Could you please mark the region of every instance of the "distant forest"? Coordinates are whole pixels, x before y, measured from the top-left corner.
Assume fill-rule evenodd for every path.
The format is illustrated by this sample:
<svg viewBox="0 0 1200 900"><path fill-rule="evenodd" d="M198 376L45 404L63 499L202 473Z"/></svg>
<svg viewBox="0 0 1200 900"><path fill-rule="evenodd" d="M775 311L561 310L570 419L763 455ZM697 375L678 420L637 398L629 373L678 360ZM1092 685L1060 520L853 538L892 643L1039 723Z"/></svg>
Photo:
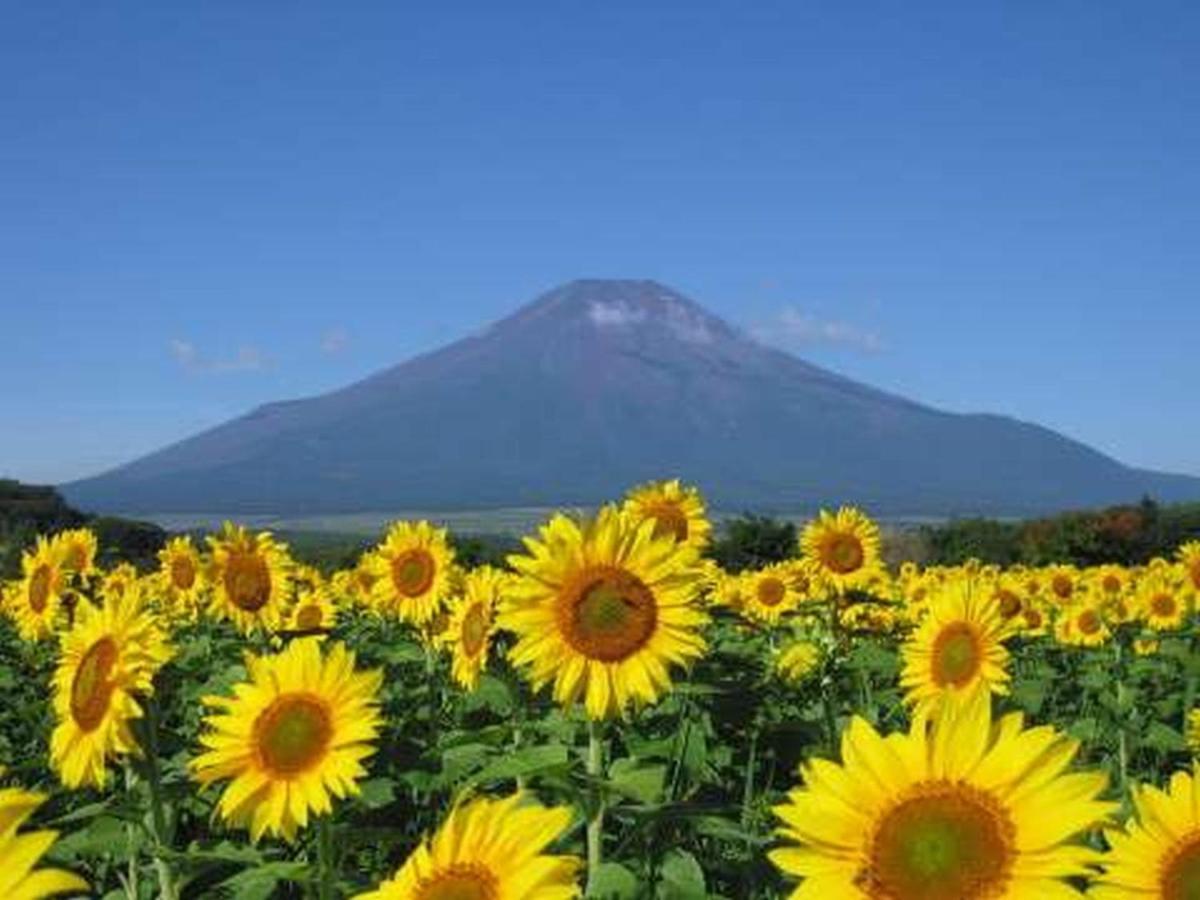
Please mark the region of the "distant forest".
<svg viewBox="0 0 1200 900"><path fill-rule="evenodd" d="M1093 565L1110 562L1131 565L1142 564L1157 556L1170 557L1181 543L1200 538L1200 503L1164 505L1145 497L1140 503L1019 521L978 518L952 520L941 524L885 528L885 556L892 565L908 560L925 565L962 563L969 559L1005 566L1062 563ZM101 566L128 560L144 572L157 566L156 554L171 534L155 524L113 517L88 515L70 507L54 488L0 479L0 579L19 575L21 554L39 535L85 525L98 533ZM730 572L753 568L796 555L797 526L793 522L747 513L722 521L708 554ZM351 565L376 539L341 533L280 531L279 536L288 543L295 558L327 573ZM518 537L505 534L451 534L458 559L469 567L483 564L504 565L505 556L520 549Z"/></svg>

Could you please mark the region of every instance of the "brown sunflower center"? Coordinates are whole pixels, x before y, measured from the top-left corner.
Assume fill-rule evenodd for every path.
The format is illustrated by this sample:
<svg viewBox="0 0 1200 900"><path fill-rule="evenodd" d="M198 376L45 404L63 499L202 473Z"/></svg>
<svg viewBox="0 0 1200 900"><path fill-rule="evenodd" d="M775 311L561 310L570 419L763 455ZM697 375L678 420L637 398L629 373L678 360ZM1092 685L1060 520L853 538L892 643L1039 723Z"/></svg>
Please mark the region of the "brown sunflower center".
<svg viewBox="0 0 1200 900"><path fill-rule="evenodd" d="M474 657L478 655L483 648L487 636L489 623L487 613L481 603L476 603L468 610L463 619L461 630L461 638L463 650L467 656Z"/></svg>
<svg viewBox="0 0 1200 900"><path fill-rule="evenodd" d="M91 645L80 660L71 685L70 708L72 717L80 729L86 732L93 731L103 720L108 710L115 685L111 678L112 671L118 659L118 648L114 639L107 635Z"/></svg>
<svg viewBox="0 0 1200 900"><path fill-rule="evenodd" d="M1101 629L1102 622L1098 614L1093 610L1088 609L1082 612L1077 619L1077 626L1081 632L1086 635L1092 635L1098 633Z"/></svg>
<svg viewBox="0 0 1200 900"><path fill-rule="evenodd" d="M979 638L974 628L965 622L954 622L942 629L935 639L932 654L932 676L935 683L942 687L949 685L960 688L970 682L980 670L983 659Z"/></svg>
<svg viewBox="0 0 1200 900"><path fill-rule="evenodd" d="M1163 900L1197 900L1200 896L1200 832L1194 832L1179 840L1173 848L1169 851L1161 868L1160 895Z"/></svg>
<svg viewBox="0 0 1200 900"><path fill-rule="evenodd" d="M1188 570L1191 582L1196 589L1200 591L1200 558L1196 558L1191 564Z"/></svg>
<svg viewBox="0 0 1200 900"><path fill-rule="evenodd" d="M1022 606L1020 598L1011 590L1004 588L999 588L995 594L1001 616L1006 619L1010 619L1020 612Z"/></svg>
<svg viewBox="0 0 1200 900"><path fill-rule="evenodd" d="M786 593L786 587L780 579L772 576L767 576L759 580L757 587L757 599L761 605L770 608L776 606L783 601Z"/></svg>
<svg viewBox="0 0 1200 900"><path fill-rule="evenodd" d="M667 503L662 503L653 506L648 509L646 514L655 521L653 533L656 537L671 536L678 542L686 541L689 534L689 526L688 519L685 513L677 504Z"/></svg>
<svg viewBox="0 0 1200 900"><path fill-rule="evenodd" d="M411 598L423 596L432 586L436 571L436 561L426 549L415 548L402 552L391 560L391 576L395 589L400 595Z"/></svg>
<svg viewBox="0 0 1200 900"><path fill-rule="evenodd" d="M1043 623L1043 617L1041 611L1031 607L1024 610L1023 615L1026 627L1032 630L1036 630L1042 627Z"/></svg>
<svg viewBox="0 0 1200 900"><path fill-rule="evenodd" d="M1074 585L1073 581L1069 576L1060 573L1054 576L1051 582L1051 588L1054 594L1061 599L1068 599L1072 596L1074 589Z"/></svg>
<svg viewBox="0 0 1200 900"><path fill-rule="evenodd" d="M318 629L322 627L323 621L323 615L322 610L318 604L314 603L311 603L301 606L296 615L296 622L297 630L304 631Z"/></svg>
<svg viewBox="0 0 1200 900"><path fill-rule="evenodd" d="M1150 606L1154 615L1161 617L1169 617L1174 615L1177 609L1175 599L1170 593L1161 592L1154 595L1151 600Z"/></svg>
<svg viewBox="0 0 1200 900"><path fill-rule="evenodd" d="M848 574L856 571L862 567L865 557L864 547L858 537L851 533L835 532L828 536L822 544L820 556L823 564L826 568L840 574Z"/></svg>
<svg viewBox="0 0 1200 900"><path fill-rule="evenodd" d="M1113 574L1109 573L1104 576L1101 583L1105 593L1111 594L1115 594L1120 592L1122 585L1120 578Z"/></svg>
<svg viewBox="0 0 1200 900"><path fill-rule="evenodd" d="M88 552L86 547L80 543L73 543L67 548L66 559L66 563L67 567L74 571L79 572L86 568L88 559Z"/></svg>
<svg viewBox="0 0 1200 900"><path fill-rule="evenodd" d="M635 575L617 566L601 566L588 569L564 592L559 607L559 623L564 637L571 646L586 657L605 662L618 662L630 657L644 646L654 633L657 622L657 603L651 590Z"/></svg>
<svg viewBox="0 0 1200 900"><path fill-rule="evenodd" d="M196 578L196 567L192 560L185 556L178 556L171 560L170 571L171 584L178 590L188 590L194 585Z"/></svg>
<svg viewBox="0 0 1200 900"><path fill-rule="evenodd" d="M40 614L44 611L49 601L52 577L52 572L49 565L43 564L36 568L30 578L28 589L28 599L29 605L33 612Z"/></svg>
<svg viewBox="0 0 1200 900"><path fill-rule="evenodd" d="M1014 857L1015 829L1009 817L990 795L964 784L943 781L924 784L886 813L877 827L871 843L869 867L860 874L859 882L870 896L895 900L980 900L1002 896L1008 882Z"/></svg>
<svg viewBox="0 0 1200 900"><path fill-rule="evenodd" d="M272 586L270 571L264 559L256 553L239 552L230 556L224 575L224 586L231 603L243 611L253 613L263 608L269 602Z"/></svg>
<svg viewBox="0 0 1200 900"><path fill-rule="evenodd" d="M424 879L418 884L415 894L415 900L498 900L500 895L498 879L490 869L480 864L455 864Z"/></svg>
<svg viewBox="0 0 1200 900"><path fill-rule="evenodd" d="M308 693L286 693L276 698L256 719L253 728L253 739L261 765L272 775L290 777L307 771L325 756L333 735L332 713L325 701Z"/></svg>

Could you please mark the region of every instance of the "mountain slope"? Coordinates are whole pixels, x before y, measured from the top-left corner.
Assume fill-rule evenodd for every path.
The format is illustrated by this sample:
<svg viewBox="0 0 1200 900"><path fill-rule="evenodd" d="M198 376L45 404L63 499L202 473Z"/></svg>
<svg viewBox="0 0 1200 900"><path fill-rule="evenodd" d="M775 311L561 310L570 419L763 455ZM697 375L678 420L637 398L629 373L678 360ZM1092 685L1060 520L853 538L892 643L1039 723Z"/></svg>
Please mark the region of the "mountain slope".
<svg viewBox="0 0 1200 900"><path fill-rule="evenodd" d="M322 513L421 508L443 509L591 503L615 496L638 481L677 475L700 485L716 506L781 510L842 501L864 503L875 511L906 514L1021 513L1136 499L1146 492L1162 499L1200 498L1200 479L1138 471L1044 428L997 416L950 414L859 384L751 340L676 292L650 281L576 281L555 289L484 331L324 396L269 405L100 476L63 487L71 502L84 508L135 512Z"/></svg>

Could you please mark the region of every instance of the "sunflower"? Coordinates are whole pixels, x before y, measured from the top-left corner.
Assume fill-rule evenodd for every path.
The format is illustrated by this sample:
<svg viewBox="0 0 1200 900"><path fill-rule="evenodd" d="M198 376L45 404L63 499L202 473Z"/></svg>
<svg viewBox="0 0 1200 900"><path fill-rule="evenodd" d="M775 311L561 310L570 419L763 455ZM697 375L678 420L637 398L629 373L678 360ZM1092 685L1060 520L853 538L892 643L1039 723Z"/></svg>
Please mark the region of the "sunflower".
<svg viewBox="0 0 1200 900"><path fill-rule="evenodd" d="M140 586L138 570L130 563L123 561L108 571L101 573L99 592L100 597L104 603L118 602L124 599L129 594L138 592Z"/></svg>
<svg viewBox="0 0 1200 900"><path fill-rule="evenodd" d="M376 578L371 588L376 607L381 612L397 615L405 621L417 625L424 625L434 618L447 594L450 570L455 553L448 543L446 530L425 521L413 522L398 522L392 525L383 542L370 557Z"/></svg>
<svg viewBox="0 0 1200 900"><path fill-rule="evenodd" d="M291 587L292 564L285 545L279 544L268 531L252 534L242 527L226 521L219 535L206 538L212 549L210 570L214 593L214 605L219 614L231 620L245 633L258 629L277 630L280 625Z"/></svg>
<svg viewBox="0 0 1200 900"><path fill-rule="evenodd" d="M943 704L959 705L971 701L975 696L1007 693L1008 673L1006 669L1009 655L1002 642L1008 634L1008 627L1001 618L998 605L991 595L979 590L972 582L961 580L941 587L930 596L927 616L913 635L902 647L903 667L900 683L906 690L905 701L915 706L918 716Z"/></svg>
<svg viewBox="0 0 1200 900"><path fill-rule="evenodd" d="M992 595L996 602L998 612L1002 620L1007 621L1014 620L1022 611L1025 605L1022 596L1021 588L1017 580L1002 576L993 582Z"/></svg>
<svg viewBox="0 0 1200 900"><path fill-rule="evenodd" d="M305 637L291 642L279 655L259 657L247 654L249 681L234 685L232 697L205 697L202 702L216 710L205 717L206 730L199 739L206 749L189 764L193 777L203 785L231 778L217 806L223 819L238 827L248 827L255 842L267 831L293 841L299 828L306 827L310 812L320 815L332 812L331 795L339 798L358 793L357 781L367 774L361 762L372 754L380 723L376 697L383 676L379 670L355 672L355 654L335 642L323 658L318 641Z"/></svg>
<svg viewBox="0 0 1200 900"><path fill-rule="evenodd" d="M1135 816L1122 830L1114 830L1107 833L1111 850L1101 859L1105 870L1089 892L1089 896L1101 900L1189 900L1200 895L1200 768L1194 765L1191 772L1175 772L1166 791L1147 785L1133 788L1132 794Z"/></svg>
<svg viewBox="0 0 1200 900"><path fill-rule="evenodd" d="M159 574L173 609L194 616L201 608L202 598L207 586L203 566L198 552L188 536L180 536L169 540L157 556L160 563Z"/></svg>
<svg viewBox="0 0 1200 900"><path fill-rule="evenodd" d="M1186 613L1186 605L1178 584L1166 572L1153 572L1139 581L1137 599L1142 618L1148 626L1157 631L1178 630L1183 624Z"/></svg>
<svg viewBox="0 0 1200 900"><path fill-rule="evenodd" d="M478 685L481 673L486 666L491 636L494 631L495 612L501 601L503 588L509 578L506 572L485 565L467 573L463 581L462 594L452 605L447 627L438 640L453 652L452 675L456 682L466 689L473 691Z"/></svg>
<svg viewBox="0 0 1200 900"><path fill-rule="evenodd" d="M1184 568L1187 584L1194 595L1200 600L1200 541L1192 541L1180 546L1178 553L1179 564Z"/></svg>
<svg viewBox="0 0 1200 900"><path fill-rule="evenodd" d="M331 589L322 582L299 593L297 601L288 614L285 630L296 632L330 631L336 625L338 610L332 598ZM325 635L313 635L319 639Z"/></svg>
<svg viewBox="0 0 1200 900"><path fill-rule="evenodd" d="M1080 587L1080 573L1074 566L1064 565L1050 567L1046 574L1047 599L1059 607L1069 605L1075 600L1076 594Z"/></svg>
<svg viewBox="0 0 1200 900"><path fill-rule="evenodd" d="M679 479L650 483L631 490L627 496L623 507L638 521L650 519L654 521L655 535L668 535L680 542L694 546L699 551L704 551L710 540L712 527L706 516L705 503L698 489L690 486L683 486Z"/></svg>
<svg viewBox="0 0 1200 900"><path fill-rule="evenodd" d="M796 610L802 597L794 590L795 578L792 566L787 563L776 563L758 570L741 574L742 584L739 592L743 602L740 611L749 618L769 624L777 624L784 614Z"/></svg>
<svg viewBox="0 0 1200 900"><path fill-rule="evenodd" d="M787 803L774 810L782 821L781 836L800 845L774 849L769 857L785 873L805 879L791 896L796 900L1045 900L1082 896L1061 879L1086 875L1097 853L1070 840L1107 817L1114 805L1096 800L1108 782L1102 773L1065 773L1079 745L1049 727L1024 730L1022 714L1010 714L992 726L989 697L981 692L967 705L946 709L932 722L918 717L908 734L879 735L867 721L855 716L842 737L842 764L816 758L801 766L805 787L790 792Z"/></svg>
<svg viewBox="0 0 1200 900"><path fill-rule="evenodd" d="M60 532L53 537L52 544L59 553L63 569L86 579L96 572L95 562L98 549L98 541L94 532L86 528L80 528Z"/></svg>
<svg viewBox="0 0 1200 900"><path fill-rule="evenodd" d="M1082 603L1062 613L1056 624L1055 635L1059 643L1072 646L1096 647L1105 643L1111 635L1102 610L1092 603Z"/></svg>
<svg viewBox="0 0 1200 900"><path fill-rule="evenodd" d="M520 793L501 800L477 798L453 809L433 839L426 839L408 858L395 877L381 884L375 891L358 895L355 900L555 900L568 900L581 894L576 878L582 861L574 856L550 855L544 852L570 825L574 816L568 807L545 808L526 801Z"/></svg>
<svg viewBox="0 0 1200 900"><path fill-rule="evenodd" d="M54 631L58 614L67 595L66 583L69 575L61 566L61 555L56 547L44 537L39 537L34 548L22 555L22 577L18 589L11 594L9 608L22 639L33 641L50 636Z"/></svg>
<svg viewBox="0 0 1200 900"><path fill-rule="evenodd" d="M862 587L872 579L881 567L880 554L881 541L878 526L857 508L843 507L835 514L822 509L817 518L805 527L800 539L802 554L813 564L812 568L826 587L838 593Z"/></svg>
<svg viewBox="0 0 1200 900"><path fill-rule="evenodd" d="M822 654L820 648L812 641L800 639L783 648L775 663L775 671L786 682L793 684L801 683L814 673L821 662Z"/></svg>
<svg viewBox="0 0 1200 900"><path fill-rule="evenodd" d="M536 689L553 680L555 700L566 705L583 698L588 716L598 719L620 714L630 704L652 703L670 687L669 663L684 664L702 654L707 646L697 630L708 621L698 599L701 576L695 549L666 535L655 535L652 522L639 522L612 505L603 507L594 519L581 523L559 513L540 529L538 537L525 539L528 554L509 556L509 563L517 572L498 624L519 636L508 657L518 666L528 666Z"/></svg>
<svg viewBox="0 0 1200 900"><path fill-rule="evenodd" d="M1138 656L1146 657L1156 655L1159 651L1160 647L1160 643L1157 639L1151 638L1139 638L1134 638L1133 645L1134 653Z"/></svg>
<svg viewBox="0 0 1200 900"><path fill-rule="evenodd" d="M54 694L53 702L57 723L50 740L50 761L65 786L75 788L88 784L103 789L108 777L106 762L137 750L129 723L143 715L137 697L151 694L154 674L173 655L155 618L133 594L98 607L82 604L77 622L63 638L61 654L53 680Z"/></svg>
<svg viewBox="0 0 1200 900"><path fill-rule="evenodd" d="M45 800L45 796L16 788L0 789L0 895L9 900L34 900L69 893L83 895L89 892L89 885L76 875L57 869L34 869L35 864L57 839L57 833L53 831L37 831L18 834L18 830Z"/></svg>

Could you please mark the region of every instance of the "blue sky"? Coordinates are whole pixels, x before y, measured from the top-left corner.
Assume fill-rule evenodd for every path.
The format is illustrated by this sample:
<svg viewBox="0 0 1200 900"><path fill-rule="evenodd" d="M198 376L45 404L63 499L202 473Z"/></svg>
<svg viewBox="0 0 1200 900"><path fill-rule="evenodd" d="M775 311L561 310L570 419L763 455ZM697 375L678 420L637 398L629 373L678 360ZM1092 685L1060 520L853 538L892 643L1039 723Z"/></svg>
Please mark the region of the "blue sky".
<svg viewBox="0 0 1200 900"><path fill-rule="evenodd" d="M1003 412L1049 425L1133 464L1200 474L1200 127L1199 6L1194 3L610 3L346 4L322 3L43 3L8 7L0 47L0 474L51 482L93 473L268 401L324 391L462 335L570 277L652 277L672 285L738 325L768 333L809 360L951 410Z"/></svg>

